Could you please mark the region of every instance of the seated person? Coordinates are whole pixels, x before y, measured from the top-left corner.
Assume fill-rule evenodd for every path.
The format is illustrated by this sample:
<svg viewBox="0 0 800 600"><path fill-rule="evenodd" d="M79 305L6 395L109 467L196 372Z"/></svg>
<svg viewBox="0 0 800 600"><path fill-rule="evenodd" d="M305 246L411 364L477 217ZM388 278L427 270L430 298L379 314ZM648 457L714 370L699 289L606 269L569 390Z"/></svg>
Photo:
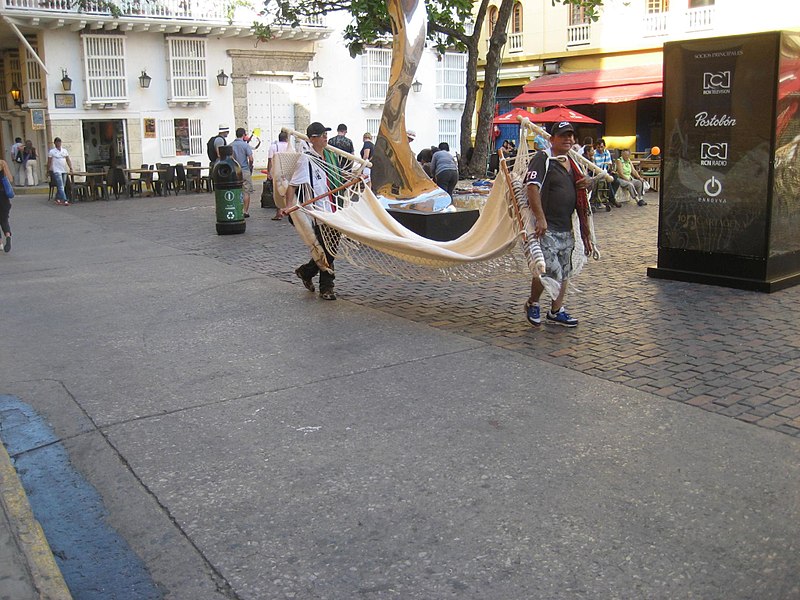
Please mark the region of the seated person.
<svg viewBox="0 0 800 600"><path fill-rule="evenodd" d="M631 163L629 149L624 149L616 162L616 172L619 179L620 187L629 191L639 206L643 206L647 204L644 198L644 180Z"/></svg>
<svg viewBox="0 0 800 600"><path fill-rule="evenodd" d="M614 166L610 152L606 147L605 139L601 138L596 142L592 159L594 163L612 176L613 181L608 183L608 203L605 208L608 209L611 205L618 208L622 206L616 199L616 192L619 187L618 178L614 172ZM599 184L603 179L599 178L593 183L592 194L594 195Z"/></svg>

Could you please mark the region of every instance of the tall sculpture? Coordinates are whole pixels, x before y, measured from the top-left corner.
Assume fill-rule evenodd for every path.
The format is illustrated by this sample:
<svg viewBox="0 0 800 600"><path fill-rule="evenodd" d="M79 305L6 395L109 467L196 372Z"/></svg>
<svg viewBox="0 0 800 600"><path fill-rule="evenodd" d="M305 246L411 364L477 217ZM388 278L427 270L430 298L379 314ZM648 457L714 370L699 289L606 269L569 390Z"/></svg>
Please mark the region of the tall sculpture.
<svg viewBox="0 0 800 600"><path fill-rule="evenodd" d="M444 209L452 203L450 197L427 176L413 154L406 136L405 109L407 97L425 45L427 14L423 0L389 0L387 5L393 31L393 49L390 79L373 160L371 175L373 191L380 197L392 204L412 207L417 210L436 211Z"/></svg>

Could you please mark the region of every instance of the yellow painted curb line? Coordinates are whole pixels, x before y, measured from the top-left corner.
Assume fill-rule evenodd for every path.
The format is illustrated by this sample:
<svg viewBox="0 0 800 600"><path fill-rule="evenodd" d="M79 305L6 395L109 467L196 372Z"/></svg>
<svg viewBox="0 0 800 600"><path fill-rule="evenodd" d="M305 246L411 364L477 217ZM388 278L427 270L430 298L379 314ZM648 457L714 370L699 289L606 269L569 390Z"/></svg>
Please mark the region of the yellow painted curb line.
<svg viewBox="0 0 800 600"><path fill-rule="evenodd" d="M27 497L4 445L0 442L0 501L12 528L12 533L24 555L32 580L41 600L73 600L65 583L39 522L33 516Z"/></svg>

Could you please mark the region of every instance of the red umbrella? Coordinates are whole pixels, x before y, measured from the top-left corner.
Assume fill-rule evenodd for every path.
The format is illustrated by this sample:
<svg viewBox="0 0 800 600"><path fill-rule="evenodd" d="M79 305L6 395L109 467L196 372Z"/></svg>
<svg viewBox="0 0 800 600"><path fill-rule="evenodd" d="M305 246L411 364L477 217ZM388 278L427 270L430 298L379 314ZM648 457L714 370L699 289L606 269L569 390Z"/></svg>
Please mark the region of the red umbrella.
<svg viewBox="0 0 800 600"><path fill-rule="evenodd" d="M561 105L537 114L526 113L531 122L559 122L566 121L574 123L583 123L600 124L601 122Z"/></svg>
<svg viewBox="0 0 800 600"><path fill-rule="evenodd" d="M527 117L533 122L536 115L524 109L516 107L507 113L498 116L496 115L492 123L497 125L502 124L513 124L518 125L519 123L518 116Z"/></svg>

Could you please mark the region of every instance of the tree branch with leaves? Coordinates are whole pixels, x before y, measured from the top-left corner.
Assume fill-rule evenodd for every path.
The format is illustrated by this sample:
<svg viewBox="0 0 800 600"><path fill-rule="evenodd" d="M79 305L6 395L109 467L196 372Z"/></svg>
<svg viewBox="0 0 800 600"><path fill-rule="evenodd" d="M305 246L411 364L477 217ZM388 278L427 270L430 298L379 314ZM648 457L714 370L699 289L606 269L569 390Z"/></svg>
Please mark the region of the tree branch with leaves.
<svg viewBox="0 0 800 600"><path fill-rule="evenodd" d="M465 101L461 119L460 153L465 157L472 144L472 122L477 102L478 90L477 73L480 56L479 43L491 0L426 0L428 19L427 38L440 55L449 50L466 52L467 58ZM269 23L258 22L253 25L258 38L263 41L270 39L276 26L297 27L313 18L335 12L347 12L353 17L343 32L351 58L362 54L368 46L384 41L392 32L385 0L271 0L266 3L261 15L269 18ZM501 0L497 17L485 56L484 77L484 92L477 113L477 124L473 154L467 169L472 176L482 176L486 173L496 92L502 60L502 51L507 39L506 31L515 0ZM584 15L593 20L597 20L597 11L602 5L602 0L551 0L553 4L562 3L584 8ZM469 22L473 23L472 31L468 34L464 26Z"/></svg>

